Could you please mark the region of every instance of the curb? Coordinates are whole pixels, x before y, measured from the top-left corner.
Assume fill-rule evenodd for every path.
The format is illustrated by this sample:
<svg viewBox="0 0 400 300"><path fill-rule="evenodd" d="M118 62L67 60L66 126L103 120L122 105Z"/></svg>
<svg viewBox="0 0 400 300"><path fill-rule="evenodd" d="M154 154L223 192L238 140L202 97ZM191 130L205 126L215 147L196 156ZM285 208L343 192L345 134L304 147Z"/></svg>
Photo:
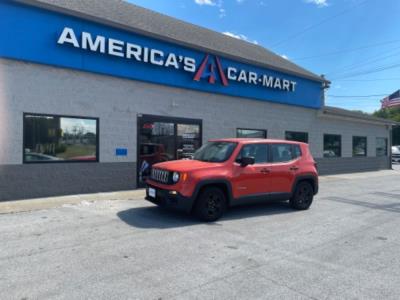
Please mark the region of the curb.
<svg viewBox="0 0 400 300"><path fill-rule="evenodd" d="M145 189L137 189L139 190L126 191L112 192L106 193L84 194L64 196L20 200L0 202L0 215L5 214L25 212L55 208L60 207L66 204L78 204L84 201L91 202L102 201L106 200L110 201L127 200L139 200L144 199L145 195Z"/></svg>

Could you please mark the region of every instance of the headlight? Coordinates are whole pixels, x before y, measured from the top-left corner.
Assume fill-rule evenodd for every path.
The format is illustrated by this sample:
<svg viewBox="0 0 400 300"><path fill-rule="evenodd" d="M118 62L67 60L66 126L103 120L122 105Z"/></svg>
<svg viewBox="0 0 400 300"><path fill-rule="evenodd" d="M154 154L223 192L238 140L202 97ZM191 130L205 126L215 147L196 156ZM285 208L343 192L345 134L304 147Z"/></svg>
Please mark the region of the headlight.
<svg viewBox="0 0 400 300"><path fill-rule="evenodd" d="M173 182L176 183L179 181L180 175L178 172L174 172L172 178Z"/></svg>

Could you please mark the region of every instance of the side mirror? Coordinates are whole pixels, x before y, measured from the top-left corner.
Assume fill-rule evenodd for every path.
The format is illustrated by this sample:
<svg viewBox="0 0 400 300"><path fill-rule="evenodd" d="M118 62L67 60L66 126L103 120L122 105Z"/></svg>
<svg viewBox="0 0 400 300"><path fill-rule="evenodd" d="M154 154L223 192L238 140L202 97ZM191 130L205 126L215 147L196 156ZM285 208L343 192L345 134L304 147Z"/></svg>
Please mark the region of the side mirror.
<svg viewBox="0 0 400 300"><path fill-rule="evenodd" d="M246 167L248 165L253 165L255 162L255 158L250 156L246 156L241 158L240 163L242 167Z"/></svg>

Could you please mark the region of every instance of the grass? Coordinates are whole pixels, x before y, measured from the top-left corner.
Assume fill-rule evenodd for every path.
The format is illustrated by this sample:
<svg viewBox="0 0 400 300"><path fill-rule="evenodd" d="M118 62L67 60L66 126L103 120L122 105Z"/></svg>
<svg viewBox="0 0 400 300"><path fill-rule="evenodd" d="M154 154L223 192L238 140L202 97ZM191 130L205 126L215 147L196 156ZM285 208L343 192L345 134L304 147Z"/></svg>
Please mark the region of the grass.
<svg viewBox="0 0 400 300"><path fill-rule="evenodd" d="M84 156L95 156L96 154L96 146L94 145L68 145L66 151L62 153L57 153L57 157L64 159L70 159L75 157Z"/></svg>

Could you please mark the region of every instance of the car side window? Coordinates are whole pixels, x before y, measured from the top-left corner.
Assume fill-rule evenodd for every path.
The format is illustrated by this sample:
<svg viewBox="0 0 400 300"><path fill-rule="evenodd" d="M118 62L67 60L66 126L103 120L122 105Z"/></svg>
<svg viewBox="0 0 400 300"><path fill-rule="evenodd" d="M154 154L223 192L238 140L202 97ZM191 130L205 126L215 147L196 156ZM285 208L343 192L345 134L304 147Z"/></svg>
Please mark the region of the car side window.
<svg viewBox="0 0 400 300"><path fill-rule="evenodd" d="M300 146L295 144L296 145L292 145L293 149L293 159L295 159L299 157L301 157L302 154Z"/></svg>
<svg viewBox="0 0 400 300"><path fill-rule="evenodd" d="M292 147L291 144L271 144L271 154L272 162L276 163L277 162L286 162L292 160L294 156L292 151Z"/></svg>
<svg viewBox="0 0 400 300"><path fill-rule="evenodd" d="M241 161L239 160L243 157L254 157L255 161L255 164L266 163L268 160L268 148L267 144L248 144L243 146L241 150L236 159L236 161Z"/></svg>

